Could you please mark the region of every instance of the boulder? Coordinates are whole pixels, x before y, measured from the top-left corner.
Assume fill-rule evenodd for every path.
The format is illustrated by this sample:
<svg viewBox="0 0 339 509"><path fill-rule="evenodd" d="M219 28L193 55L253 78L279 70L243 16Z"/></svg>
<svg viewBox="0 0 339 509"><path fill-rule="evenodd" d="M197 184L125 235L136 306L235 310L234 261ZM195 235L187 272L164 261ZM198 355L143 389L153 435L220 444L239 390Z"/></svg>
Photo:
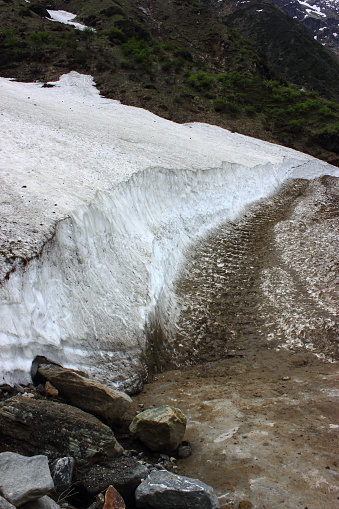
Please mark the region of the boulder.
<svg viewBox="0 0 339 509"><path fill-rule="evenodd" d="M38 453L47 455L50 460L58 459L62 456L71 456L76 459L78 467L87 466L94 464L110 465L112 459L122 454L123 450L121 446L117 441L111 429L93 416L77 408L48 400L39 400L26 398L22 396L16 396L0 403L0 446L2 450L9 449L27 455Z"/></svg>
<svg viewBox="0 0 339 509"><path fill-rule="evenodd" d="M129 428L131 432L135 434L147 447L154 451L159 451L170 452L176 450L182 441L186 427L186 416L178 409L165 405L160 407L146 410L138 414L133 420Z"/></svg>
<svg viewBox="0 0 339 509"><path fill-rule="evenodd" d="M133 458L122 456L112 461L110 468L101 466L93 466L86 472L75 478L85 489L89 495L94 496L105 490L111 485L117 490L124 499L126 504L131 504L134 500L134 494L135 490L142 480L146 479L149 473L147 467L141 464Z"/></svg>
<svg viewBox="0 0 339 509"><path fill-rule="evenodd" d="M27 457L11 452L4 452L0 454L0 492L7 501L16 506L22 505L26 502L39 498L49 493L55 487L50 472L47 457L42 455Z"/></svg>
<svg viewBox="0 0 339 509"><path fill-rule="evenodd" d="M0 509L15 509L15 506L14 506L10 503L4 498L0 496Z"/></svg>
<svg viewBox="0 0 339 509"><path fill-rule="evenodd" d="M59 494L66 492L70 488L72 480L74 465L74 457L65 457L59 459L55 464L53 470L53 482L54 480L55 491Z"/></svg>
<svg viewBox="0 0 339 509"><path fill-rule="evenodd" d="M111 389L100 383L83 376L72 370L63 368L54 364L41 364L38 369L38 374L51 383L59 392L62 397L69 403L74 406L94 415L110 426L117 422L123 415L132 402L131 398L125 393Z"/></svg>
<svg viewBox="0 0 339 509"><path fill-rule="evenodd" d="M60 509L60 507L53 499L46 495L36 500L27 503L21 506L20 505L20 509Z"/></svg>
<svg viewBox="0 0 339 509"><path fill-rule="evenodd" d="M117 492L113 486L109 486L105 494L105 498L104 502L103 509L125 509L125 504L123 499L119 493Z"/></svg>
<svg viewBox="0 0 339 509"><path fill-rule="evenodd" d="M135 493L137 509L211 509L215 509L219 508L219 504L218 499L211 487L198 480L174 474L165 470L152 472L144 482L140 484Z"/></svg>

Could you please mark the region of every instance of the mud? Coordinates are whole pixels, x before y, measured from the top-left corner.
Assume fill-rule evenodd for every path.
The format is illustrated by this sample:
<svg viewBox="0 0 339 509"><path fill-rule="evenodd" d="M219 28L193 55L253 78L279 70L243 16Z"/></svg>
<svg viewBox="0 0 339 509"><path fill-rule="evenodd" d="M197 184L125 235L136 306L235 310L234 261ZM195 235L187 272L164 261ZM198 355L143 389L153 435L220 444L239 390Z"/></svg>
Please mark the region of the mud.
<svg viewBox="0 0 339 509"><path fill-rule="evenodd" d="M188 459L178 460L176 473L200 479L213 487L220 498L221 508L238 508L240 501L248 500L257 509L306 509L337 509L339 505L339 463L338 446L339 412L338 368L336 364L323 361L308 353L260 349L217 362L206 363L183 370L174 370L159 374L153 382L145 386L143 393L134 398L135 410L140 403L146 406L168 404L179 408L189 417L185 438L191 442L193 453Z"/></svg>
<svg viewBox="0 0 339 509"><path fill-rule="evenodd" d="M253 206L237 221L213 231L190 255L176 286L180 307L175 330L166 337L155 323L151 337L156 367L160 370L172 369L159 374L135 400L135 404L152 405L169 404L178 407L187 414L189 422L186 437L192 443L193 456L178 462L177 473L199 478L215 488L223 508L251 507L259 509L339 509L339 468L338 445L339 416L338 355L338 315L339 305L338 282L338 206L339 190L338 178L324 177L311 182L299 180L290 182L275 196Z"/></svg>

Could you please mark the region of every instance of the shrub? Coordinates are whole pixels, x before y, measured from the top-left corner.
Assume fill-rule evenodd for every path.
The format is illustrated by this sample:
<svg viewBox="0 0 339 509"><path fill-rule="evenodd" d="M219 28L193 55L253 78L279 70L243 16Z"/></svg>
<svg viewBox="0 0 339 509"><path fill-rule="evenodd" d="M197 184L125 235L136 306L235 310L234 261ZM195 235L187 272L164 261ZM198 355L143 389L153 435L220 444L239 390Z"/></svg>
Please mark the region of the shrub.
<svg viewBox="0 0 339 509"><path fill-rule="evenodd" d="M292 119L287 122L286 125L291 132L300 132L303 130L305 123L304 119Z"/></svg>
<svg viewBox="0 0 339 509"><path fill-rule="evenodd" d="M110 29L102 31L101 35L106 36L110 42L117 45L126 42L127 38L123 31L118 28L114 27Z"/></svg>
<svg viewBox="0 0 339 509"><path fill-rule="evenodd" d="M249 105L245 107L245 112L248 116L253 117L256 115L256 108L253 106Z"/></svg>
<svg viewBox="0 0 339 509"><path fill-rule="evenodd" d="M29 35L31 41L36 44L45 44L49 42L50 40L50 34L46 32L42 31L34 31L30 33L30 37Z"/></svg>
<svg viewBox="0 0 339 509"><path fill-rule="evenodd" d="M216 78L212 75L209 75L205 72L200 72L198 73L190 76L187 80L188 84L197 90L200 91L210 88L214 86L216 82Z"/></svg>
<svg viewBox="0 0 339 509"><path fill-rule="evenodd" d="M237 116L241 111L241 107L236 103L229 101L226 99L221 98L214 101L214 108L216 112L225 113L229 114L232 116Z"/></svg>
<svg viewBox="0 0 339 509"><path fill-rule="evenodd" d="M322 116L325 117L336 117L337 115L326 105L321 108L320 108L318 113Z"/></svg>

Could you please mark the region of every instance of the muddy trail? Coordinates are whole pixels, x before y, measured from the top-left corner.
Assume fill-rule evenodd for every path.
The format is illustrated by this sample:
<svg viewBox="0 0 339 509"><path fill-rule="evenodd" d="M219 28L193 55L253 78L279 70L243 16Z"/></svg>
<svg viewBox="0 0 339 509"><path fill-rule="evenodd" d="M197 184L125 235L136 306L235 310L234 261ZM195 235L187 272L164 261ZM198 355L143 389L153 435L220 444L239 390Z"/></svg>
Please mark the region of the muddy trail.
<svg viewBox="0 0 339 509"><path fill-rule="evenodd" d="M175 287L181 309L171 334L165 335L160 326L161 320L154 324L152 338L156 368L161 371L136 399L136 404L150 405L169 404L180 407L188 416L187 438L192 442L193 456L178 462L177 471L185 475L200 478L215 488L223 508L253 507L259 509L335 509L339 508L339 458L337 454L339 422L338 388L338 262L339 188L338 179L324 177L314 181L296 180L288 182L277 195L250 207L242 217L215 230L197 246L190 256Z"/></svg>

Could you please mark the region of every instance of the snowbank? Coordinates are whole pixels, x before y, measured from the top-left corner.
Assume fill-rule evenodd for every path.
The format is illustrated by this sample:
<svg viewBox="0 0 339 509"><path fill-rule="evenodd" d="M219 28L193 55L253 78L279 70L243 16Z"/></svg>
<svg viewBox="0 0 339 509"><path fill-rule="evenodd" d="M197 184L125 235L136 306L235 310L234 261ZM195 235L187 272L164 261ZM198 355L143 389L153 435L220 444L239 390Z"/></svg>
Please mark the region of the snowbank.
<svg viewBox="0 0 339 509"><path fill-rule="evenodd" d="M179 125L160 118L144 110L125 106L117 102L101 98L89 77L73 72L62 77L53 88L44 88L38 84L23 84L0 78L2 149L0 153L3 196L1 210L3 232L1 269L4 278L0 291L0 343L1 383L29 382L32 359L40 354L66 366L86 370L98 379L116 387L132 390L140 386L147 372L147 351L145 325L156 307L164 312L177 306L172 285L190 245L215 225L235 218L247 204L273 193L285 179L293 177L311 178L323 174L338 174L338 169L295 151L203 124Z"/></svg>

